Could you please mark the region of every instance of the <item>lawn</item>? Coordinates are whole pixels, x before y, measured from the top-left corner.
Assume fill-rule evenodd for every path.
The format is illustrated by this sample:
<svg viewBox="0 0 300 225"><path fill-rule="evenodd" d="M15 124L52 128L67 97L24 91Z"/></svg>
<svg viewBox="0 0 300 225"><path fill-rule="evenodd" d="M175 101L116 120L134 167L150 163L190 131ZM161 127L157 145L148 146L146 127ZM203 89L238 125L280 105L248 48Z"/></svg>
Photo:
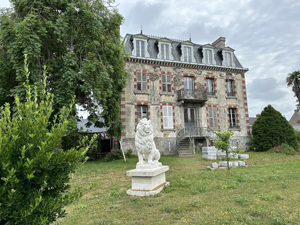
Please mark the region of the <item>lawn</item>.
<svg viewBox="0 0 300 225"><path fill-rule="evenodd" d="M300 209L299 205L300 193L300 154L292 156L272 153L262 153L248 152L251 158L246 161L252 165L247 167L233 168L229 171L222 169L212 171L203 169L212 161L203 160L198 153L195 158L179 158L175 156L163 156L160 161L165 165L169 165L170 169L166 174L166 178L171 184L157 195L150 197L136 197L127 195L125 191L131 188L131 178L126 176L126 171L135 168L137 158L128 159L126 163L122 160L108 162L98 161L85 163L75 174L71 183L73 188L82 186L83 197L66 207L67 217L58 220L55 224L73 225L80 224L93 224L97 225L116 224L164 224L260 224L300 224Z"/></svg>

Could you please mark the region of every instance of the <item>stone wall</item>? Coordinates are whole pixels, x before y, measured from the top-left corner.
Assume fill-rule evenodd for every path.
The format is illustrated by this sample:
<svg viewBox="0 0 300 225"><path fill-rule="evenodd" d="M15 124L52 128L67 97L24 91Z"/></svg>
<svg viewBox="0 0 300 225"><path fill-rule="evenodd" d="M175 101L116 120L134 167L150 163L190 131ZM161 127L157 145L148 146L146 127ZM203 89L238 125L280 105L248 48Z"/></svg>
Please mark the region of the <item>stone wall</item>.
<svg viewBox="0 0 300 225"><path fill-rule="evenodd" d="M148 112L148 118L152 121L154 132L154 139L158 149L165 154L176 154L176 132L184 127L184 107L193 106L196 110L197 127L209 127L208 118L208 107L217 107L218 123L218 129L229 128L228 108L236 108L237 116L237 127L233 138L240 140L240 145L244 147L246 142L250 139L250 130L246 91L244 74L229 73L220 71L204 70L166 66L160 66L131 62L127 62L125 69L132 75L128 80L127 85L123 93L121 112L124 129L122 136L122 143L124 150L131 148L134 149L134 145L135 129L138 122L137 113L137 105L143 105L147 106ZM194 78L194 83L195 89L199 83L206 87L206 79L210 78L214 79L215 85L215 96L209 96L205 103L182 103L177 101L177 91L183 88L183 76L189 76ZM162 108L165 104L173 107L173 129L164 129L163 124L163 116ZM144 91L137 91L137 72L143 72L147 74L147 89ZM171 76L171 93L162 93L162 75L167 74ZM228 97L226 93L226 80L231 78L234 82L235 97ZM215 136L211 131L212 140Z"/></svg>

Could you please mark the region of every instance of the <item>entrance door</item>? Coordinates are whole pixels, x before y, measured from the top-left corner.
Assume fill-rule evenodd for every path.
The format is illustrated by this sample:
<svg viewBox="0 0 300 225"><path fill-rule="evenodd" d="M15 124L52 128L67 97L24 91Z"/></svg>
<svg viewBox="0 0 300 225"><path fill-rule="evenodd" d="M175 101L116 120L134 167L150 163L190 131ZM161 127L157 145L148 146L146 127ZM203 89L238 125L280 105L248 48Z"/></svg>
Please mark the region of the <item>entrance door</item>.
<svg viewBox="0 0 300 225"><path fill-rule="evenodd" d="M195 128L196 126L195 108L184 108L184 118L185 128Z"/></svg>

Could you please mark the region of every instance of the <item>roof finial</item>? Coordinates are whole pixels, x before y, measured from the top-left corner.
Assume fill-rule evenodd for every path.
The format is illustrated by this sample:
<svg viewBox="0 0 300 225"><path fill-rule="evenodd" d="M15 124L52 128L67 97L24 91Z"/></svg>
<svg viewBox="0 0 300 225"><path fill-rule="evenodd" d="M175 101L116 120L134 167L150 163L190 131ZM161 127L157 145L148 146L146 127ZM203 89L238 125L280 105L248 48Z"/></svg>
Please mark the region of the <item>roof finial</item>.
<svg viewBox="0 0 300 225"><path fill-rule="evenodd" d="M142 23L141 26L141 34L143 34L142 27Z"/></svg>
<svg viewBox="0 0 300 225"><path fill-rule="evenodd" d="M191 41L191 33L189 33L189 41Z"/></svg>

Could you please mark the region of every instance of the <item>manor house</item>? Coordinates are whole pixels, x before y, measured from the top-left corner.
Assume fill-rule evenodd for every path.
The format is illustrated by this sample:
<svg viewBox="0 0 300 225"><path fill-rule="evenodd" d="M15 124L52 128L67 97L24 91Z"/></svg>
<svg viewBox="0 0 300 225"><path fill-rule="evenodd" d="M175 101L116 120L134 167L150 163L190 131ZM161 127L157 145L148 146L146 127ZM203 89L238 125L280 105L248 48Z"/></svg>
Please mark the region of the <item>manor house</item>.
<svg viewBox="0 0 300 225"><path fill-rule="evenodd" d="M125 34L124 43L126 51L130 56L126 63L126 69L131 75L123 92L121 104L121 115L124 129L121 140L124 149L134 148L135 131L138 121L143 118L151 119L153 126L154 139L157 149L164 154L178 154L183 157L193 156L197 146L212 145L216 137L215 130L234 129L235 133L233 138L235 144L244 148L250 137L250 130L245 79L245 73L249 70L241 65L234 53L234 49L225 45L225 37L220 37L211 44L197 44L189 40L180 40L169 38L141 34Z"/></svg>

